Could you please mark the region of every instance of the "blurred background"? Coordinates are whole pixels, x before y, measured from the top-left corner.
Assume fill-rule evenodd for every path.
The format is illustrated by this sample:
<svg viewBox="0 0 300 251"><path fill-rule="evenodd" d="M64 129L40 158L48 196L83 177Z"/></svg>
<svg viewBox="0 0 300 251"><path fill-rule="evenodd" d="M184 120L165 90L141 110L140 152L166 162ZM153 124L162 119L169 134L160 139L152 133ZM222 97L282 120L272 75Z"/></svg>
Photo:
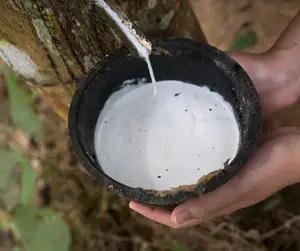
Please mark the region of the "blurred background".
<svg viewBox="0 0 300 251"><path fill-rule="evenodd" d="M14 72L5 66L4 62L0 60L0 207L0 251L30 251L99 251L131 250L135 251L190 251L194 250L225 251L241 250L262 251L268 250L285 251L300 250L300 184L285 189L259 204L226 217L220 218L197 227L184 230L173 230L150 221L129 210L127 201L104 189L88 176L70 149L66 123L38 93L30 91L30 85L24 85ZM262 52L272 46L282 31L300 8L300 0L192 0L192 7L209 43L223 50L240 50L252 52ZM293 125L300 126L300 103L274 116L269 120L264 122L264 131L269 131L284 125Z"/></svg>

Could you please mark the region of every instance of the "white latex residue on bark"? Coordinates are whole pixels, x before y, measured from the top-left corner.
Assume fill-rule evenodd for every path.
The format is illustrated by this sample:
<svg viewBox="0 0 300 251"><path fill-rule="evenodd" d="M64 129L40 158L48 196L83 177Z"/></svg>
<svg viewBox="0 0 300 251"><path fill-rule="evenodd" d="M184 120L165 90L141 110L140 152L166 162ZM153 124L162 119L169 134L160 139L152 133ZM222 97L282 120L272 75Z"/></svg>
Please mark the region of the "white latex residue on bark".
<svg viewBox="0 0 300 251"><path fill-rule="evenodd" d="M38 66L32 61L30 57L20 50L14 46L5 41L1 40L0 41L0 58L9 66L16 72L25 77L28 78L34 79L39 82L40 81L44 80L44 78L40 73L38 69Z"/></svg>

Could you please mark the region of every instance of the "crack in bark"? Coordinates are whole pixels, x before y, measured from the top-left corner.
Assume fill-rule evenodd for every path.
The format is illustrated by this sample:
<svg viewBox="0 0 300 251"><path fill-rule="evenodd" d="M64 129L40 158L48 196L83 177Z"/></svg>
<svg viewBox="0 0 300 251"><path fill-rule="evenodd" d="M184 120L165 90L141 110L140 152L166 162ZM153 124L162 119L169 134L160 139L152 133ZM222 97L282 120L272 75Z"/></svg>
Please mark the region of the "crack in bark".
<svg viewBox="0 0 300 251"><path fill-rule="evenodd" d="M85 69L84 65L79 58L80 58L80 57L76 51L76 49L74 49L72 42L71 44L68 38L67 34L63 26L61 21L58 18L58 23L62 32L65 37L71 51L74 57L74 58L79 66L80 66L81 71L85 74L87 73Z"/></svg>
<svg viewBox="0 0 300 251"><path fill-rule="evenodd" d="M68 65L66 57L64 54L62 50L61 46L59 42L54 35L52 31L51 27L49 27L48 23L45 17L42 13L43 10L39 3L38 5L38 9L41 14L40 14L46 28L50 35L54 45L58 52L62 60L66 67L67 71L71 77L72 79L76 78L74 73L73 72L70 68L69 63ZM55 67L57 70L57 65L55 64L56 66ZM60 80L62 81L62 76ZM50 53L49 56L51 57ZM55 63L55 61L53 62ZM59 72L58 70L57 72Z"/></svg>

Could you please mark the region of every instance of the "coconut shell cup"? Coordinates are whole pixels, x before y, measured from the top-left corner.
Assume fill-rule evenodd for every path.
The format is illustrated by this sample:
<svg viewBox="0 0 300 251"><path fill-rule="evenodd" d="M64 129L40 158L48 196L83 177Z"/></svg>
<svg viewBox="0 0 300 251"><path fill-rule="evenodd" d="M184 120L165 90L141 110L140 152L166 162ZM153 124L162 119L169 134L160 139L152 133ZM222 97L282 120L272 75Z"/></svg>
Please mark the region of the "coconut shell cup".
<svg viewBox="0 0 300 251"><path fill-rule="evenodd" d="M174 80L195 84L204 83L212 90L222 95L225 100L231 104L238 122L240 131L240 143L238 153L231 163L225 162L222 170L211 173L204 177L200 177L197 183L165 191L145 190L141 188L133 188L120 183L108 176L103 170L97 159L94 144L94 136L96 124L100 113L109 97L115 92L121 89L123 82L129 79L146 79L148 83L151 82L147 66L144 60L133 56L124 51L118 53L105 59L101 64L88 74L84 84L77 90L73 97L69 112L69 131L72 147L78 158L91 176L109 189L132 201L149 206L171 209L186 201L203 195L223 185L239 173L246 163L256 150L260 135L261 121L261 111L259 97L250 78L240 65L225 53L209 45L184 38L178 38L160 41L154 44L153 52L150 57L157 81Z"/></svg>

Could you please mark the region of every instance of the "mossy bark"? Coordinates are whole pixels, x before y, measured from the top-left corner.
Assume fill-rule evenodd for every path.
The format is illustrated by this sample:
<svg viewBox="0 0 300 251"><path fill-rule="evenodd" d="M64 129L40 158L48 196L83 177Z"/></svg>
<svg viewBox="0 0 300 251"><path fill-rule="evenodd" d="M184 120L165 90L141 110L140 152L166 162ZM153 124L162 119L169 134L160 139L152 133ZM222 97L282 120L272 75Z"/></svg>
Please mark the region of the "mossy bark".
<svg viewBox="0 0 300 251"><path fill-rule="evenodd" d="M121 45L120 40L113 34L103 18L89 0L75 0L69 1L51 0L2 0L0 4L0 56L3 61L8 64L25 79L27 84L34 90L41 92L43 96L60 115L66 119L71 98L76 86L76 79L82 78L94 65L100 62L106 55L111 54ZM191 37L197 40L203 40L203 35L192 10L187 0L116 0L121 7L126 11L131 19L135 21L144 33L151 38L177 36Z"/></svg>

